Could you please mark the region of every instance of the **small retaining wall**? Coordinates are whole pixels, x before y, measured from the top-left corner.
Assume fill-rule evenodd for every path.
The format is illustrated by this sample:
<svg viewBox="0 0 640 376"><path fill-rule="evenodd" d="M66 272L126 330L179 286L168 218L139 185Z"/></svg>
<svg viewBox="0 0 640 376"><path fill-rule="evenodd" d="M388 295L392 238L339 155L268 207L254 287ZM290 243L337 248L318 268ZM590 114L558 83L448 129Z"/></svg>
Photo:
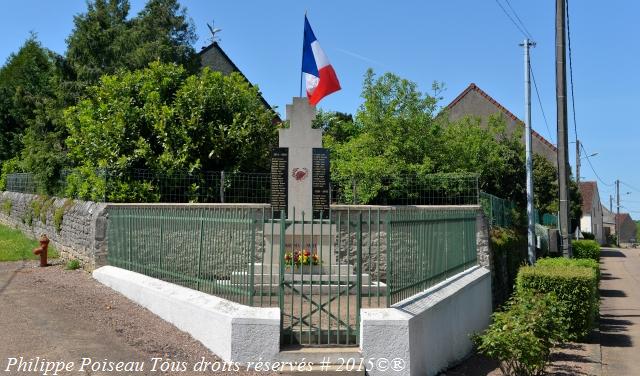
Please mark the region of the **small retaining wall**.
<svg viewBox="0 0 640 376"><path fill-rule="evenodd" d="M361 309L361 346L362 356L366 359L374 359L385 358L389 360L389 369L385 372L374 368L370 375L433 375L465 358L473 349L470 335L481 331L489 325L492 310L491 287L491 272L485 268L478 266L444 281L420 294L385 309Z"/></svg>
<svg viewBox="0 0 640 376"><path fill-rule="evenodd" d="M43 234L47 235L64 259L77 258L88 270L106 264L106 253L107 249L106 238L106 204L74 200L55 198L12 192L0 192L0 223L19 229L28 236L36 238Z"/></svg>
<svg viewBox="0 0 640 376"><path fill-rule="evenodd" d="M276 308L259 308L245 306L214 296L149 277L141 274L110 266L105 266L93 271L93 277L103 284L115 290L186 332L201 342L214 353L226 361L244 363L261 359L274 359L279 351L280 329L280 310Z"/></svg>

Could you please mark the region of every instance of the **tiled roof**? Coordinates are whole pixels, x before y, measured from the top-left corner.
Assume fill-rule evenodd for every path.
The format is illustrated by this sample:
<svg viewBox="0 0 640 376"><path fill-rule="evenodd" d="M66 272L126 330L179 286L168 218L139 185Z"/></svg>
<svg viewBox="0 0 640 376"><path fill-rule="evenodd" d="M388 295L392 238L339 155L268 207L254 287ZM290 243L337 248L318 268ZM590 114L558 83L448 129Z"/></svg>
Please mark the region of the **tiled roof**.
<svg viewBox="0 0 640 376"><path fill-rule="evenodd" d="M633 222L633 220L630 215L629 213L619 213L621 214L616 214L616 221L620 224L621 224L628 220L628 221Z"/></svg>
<svg viewBox="0 0 640 376"><path fill-rule="evenodd" d="M583 215L590 214L592 209L593 197L597 189L597 183L594 181L581 181L579 184L579 189L582 196L582 211Z"/></svg>
<svg viewBox="0 0 640 376"><path fill-rule="evenodd" d="M506 115L517 123L524 127L525 125L523 121L518 118L511 112L484 91L478 87L475 83L472 83L445 108L448 109L453 107L466 96L469 92L475 91L490 102ZM553 152L557 152L556 146L554 145L537 132L534 130L532 130L532 136L538 139L553 150Z"/></svg>

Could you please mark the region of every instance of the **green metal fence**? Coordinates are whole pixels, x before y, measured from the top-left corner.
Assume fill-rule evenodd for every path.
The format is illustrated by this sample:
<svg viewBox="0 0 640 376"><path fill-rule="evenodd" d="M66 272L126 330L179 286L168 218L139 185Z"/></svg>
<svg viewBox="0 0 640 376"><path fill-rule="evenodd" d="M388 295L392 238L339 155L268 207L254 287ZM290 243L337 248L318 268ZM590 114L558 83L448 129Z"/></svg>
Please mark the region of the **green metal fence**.
<svg viewBox="0 0 640 376"><path fill-rule="evenodd" d="M387 281L390 305L410 297L445 279L466 269L476 264L477 259L476 236L476 210L450 210L448 211L400 211L392 213L387 219L390 232L387 237L388 261L387 270L390 277Z"/></svg>
<svg viewBox="0 0 640 376"><path fill-rule="evenodd" d="M480 192L480 204L485 214L488 218L490 225L504 227L511 227L514 223L514 219L513 217L516 206L514 202L500 198L494 195L484 192Z"/></svg>
<svg viewBox="0 0 640 376"><path fill-rule="evenodd" d="M125 204L109 206L108 259L111 264L247 305L263 307L279 307L281 311L281 344L286 345L358 345L360 308L387 307L418 293L440 281L476 264L475 207L447 210L359 208L342 207L320 215L318 220L304 213L290 213L292 219L279 220L267 205L250 207L238 205L138 206Z"/></svg>
<svg viewBox="0 0 640 376"><path fill-rule="evenodd" d="M271 174L267 172L189 171L159 171L147 169L104 169L88 170L80 169L62 170L56 184L45 184L37 180L32 173L7 174L7 191L45 194L84 200L109 202L214 203L271 203ZM478 205L478 176L474 174L401 174L390 176L361 177L357 176L331 180L331 198L333 203L344 204L409 205Z"/></svg>
<svg viewBox="0 0 640 376"><path fill-rule="evenodd" d="M35 178L33 174L29 173L14 173L10 174L7 174L6 181L6 190L8 191L25 193L34 194L37 192L37 186Z"/></svg>

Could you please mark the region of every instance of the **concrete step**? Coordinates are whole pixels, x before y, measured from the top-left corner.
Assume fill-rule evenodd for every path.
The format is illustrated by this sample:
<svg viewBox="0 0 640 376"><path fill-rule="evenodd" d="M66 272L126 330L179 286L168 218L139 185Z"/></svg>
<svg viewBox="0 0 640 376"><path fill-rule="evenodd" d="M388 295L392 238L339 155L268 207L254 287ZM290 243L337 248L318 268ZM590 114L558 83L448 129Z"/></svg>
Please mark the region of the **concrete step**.
<svg viewBox="0 0 640 376"><path fill-rule="evenodd" d="M338 285L347 283L347 281L354 282L357 280L357 275L353 274L348 275L344 274L306 274L294 271L292 272L285 272L284 277L285 281L302 281L305 283L312 283L317 285L324 284L333 284ZM279 273L272 274L254 274L253 278L254 284L279 284ZM248 272L234 272L231 277L231 283L236 284L246 284L250 282L250 276ZM361 282L364 285L369 285L371 280L370 276L367 274L363 274Z"/></svg>
<svg viewBox="0 0 640 376"><path fill-rule="evenodd" d="M319 266L322 268L322 274L341 274L339 275L355 274L355 270L353 266L349 264L334 264L330 265L326 262ZM254 275L263 274L270 274L272 271L274 275L275 274L279 273L280 265L276 263L272 264L254 263ZM315 272L313 273L319 273L319 271Z"/></svg>
<svg viewBox="0 0 640 376"><path fill-rule="evenodd" d="M314 347L290 346L282 349L278 355L276 360L283 362L301 362L303 358L308 363L313 363L314 365L318 365L327 360L329 365L340 365L340 359L348 360L349 358L353 358L359 361L361 357L360 349L356 346L324 347Z"/></svg>
<svg viewBox="0 0 640 376"><path fill-rule="evenodd" d="M298 291L302 290L302 292L306 294L310 293L317 294L337 294L341 291L344 296L348 295L343 291L347 286L340 286L336 284L332 285L306 284L302 286L294 286ZM370 284L361 286L361 292L363 296L371 293L371 296L377 296L378 292L381 296L385 296L387 287L386 284L382 283L373 282ZM279 284L255 284L254 288L257 294L270 295L279 294ZM285 290L285 295L298 294L287 287ZM350 295L356 295L355 286L350 291Z"/></svg>

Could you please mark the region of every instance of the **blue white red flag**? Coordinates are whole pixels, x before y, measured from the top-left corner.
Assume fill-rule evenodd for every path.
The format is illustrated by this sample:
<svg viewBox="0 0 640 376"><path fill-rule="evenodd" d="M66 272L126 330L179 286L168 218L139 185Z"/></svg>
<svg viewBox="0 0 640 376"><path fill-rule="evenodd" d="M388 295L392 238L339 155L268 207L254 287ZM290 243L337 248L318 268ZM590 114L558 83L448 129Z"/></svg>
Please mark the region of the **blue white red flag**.
<svg viewBox="0 0 640 376"><path fill-rule="evenodd" d="M324 97L341 89L337 76L327 57L316 38L305 14L304 40L303 45L302 71L305 79L307 97L310 104L315 105Z"/></svg>

